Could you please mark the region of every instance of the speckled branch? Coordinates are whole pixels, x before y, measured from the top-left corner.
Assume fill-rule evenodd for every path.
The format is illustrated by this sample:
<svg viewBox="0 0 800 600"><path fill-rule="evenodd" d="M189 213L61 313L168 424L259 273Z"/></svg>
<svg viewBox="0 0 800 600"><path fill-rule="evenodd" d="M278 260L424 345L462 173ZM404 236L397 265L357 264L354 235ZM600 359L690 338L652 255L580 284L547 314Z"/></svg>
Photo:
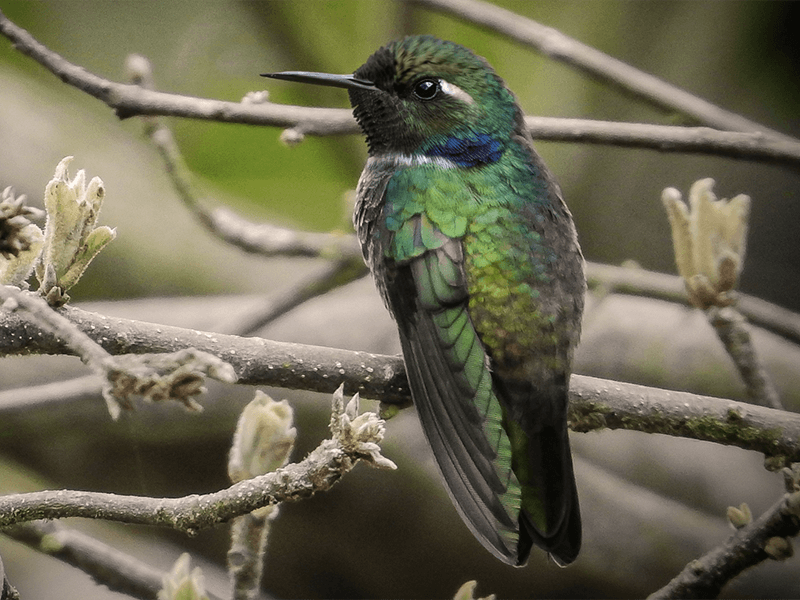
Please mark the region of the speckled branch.
<svg viewBox="0 0 800 600"><path fill-rule="evenodd" d="M189 534L225 522L265 506L311 497L318 492L328 490L361 459L370 459L356 446L348 448L337 438L324 441L303 461L264 475L240 482L218 492L174 498L153 498L97 492L64 490L13 494L0 497L0 527L33 520L78 517L169 527Z"/></svg>
<svg viewBox="0 0 800 600"><path fill-rule="evenodd" d="M573 67L597 79L615 86L627 93L643 99L670 112L676 111L712 127L734 131L759 132L787 140L792 138L723 109L664 81L582 43L554 29L495 5L477 0L413 0L418 4L454 15L465 20L488 28L538 50L548 57Z"/></svg>
<svg viewBox="0 0 800 600"><path fill-rule="evenodd" d="M606 429L626 429L702 440L762 452L768 457L774 457L772 464L778 469L787 463L800 461L800 414L724 399L584 376L573 375L570 384L569 423L574 431L590 431Z"/></svg>
<svg viewBox="0 0 800 600"><path fill-rule="evenodd" d="M168 352L190 347L218 356L233 366L240 383L331 393L343 382L348 394L359 392L363 397L377 399L388 404L409 404L410 396L403 363L399 357L212 333L109 317L67 306L60 309L61 313L111 353ZM729 400L577 375L572 375L570 396L570 418L573 430L628 429L710 441L757 451L785 460L800 461L800 415ZM60 354L69 352L65 345L16 314L0 314L0 356L39 353ZM0 392L0 410L15 410L16 393Z"/></svg>
<svg viewBox="0 0 800 600"><path fill-rule="evenodd" d="M690 562L683 571L665 586L650 596L650 600L673 598L716 598L725 584L746 569L771 557L764 549L772 537L784 538L796 536L800 531L800 492L794 492L783 497L757 520L739 529L724 543L698 559Z"/></svg>
<svg viewBox="0 0 800 600"><path fill-rule="evenodd" d="M89 72L65 59L40 43L26 31L9 20L0 11L0 33L13 42L16 49L36 61L66 83L96 98L112 108L120 118L153 115L172 116L222 122L289 128L300 134L321 136L358 133L358 127L349 110L278 105L270 102L254 103L230 102L177 95L144 89L136 85L114 82ZM528 117L527 122L534 138L556 141L604 144L653 149L666 152L692 152L796 166L800 163L800 142L782 134L766 135L767 128L756 124L749 128L727 127L741 132L719 131L705 127L695 128L540 117ZM738 120L749 123L745 118L734 115Z"/></svg>
<svg viewBox="0 0 800 600"><path fill-rule="evenodd" d="M77 568L89 575L98 583L106 586L111 590L146 600L155 600L162 586L163 571L142 562L132 556L81 532L64 527L60 523L51 521L36 521L27 523L22 523L3 529L3 534L36 550L42 552ZM216 596L210 595L210 599L215 600Z"/></svg>

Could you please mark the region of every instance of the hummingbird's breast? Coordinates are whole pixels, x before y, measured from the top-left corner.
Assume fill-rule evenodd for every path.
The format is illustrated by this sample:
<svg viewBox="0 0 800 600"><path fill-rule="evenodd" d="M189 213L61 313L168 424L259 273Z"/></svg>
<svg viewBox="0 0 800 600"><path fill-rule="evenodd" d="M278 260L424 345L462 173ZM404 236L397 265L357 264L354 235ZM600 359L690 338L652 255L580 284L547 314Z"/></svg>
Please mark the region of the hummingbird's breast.
<svg viewBox="0 0 800 600"><path fill-rule="evenodd" d="M585 285L583 262L571 216L543 165L534 165L532 170L515 165L509 169L500 169L489 185L484 186L479 203L486 208L471 219L463 240L469 295L469 313L481 339L491 356L496 369L508 376L528 380L545 381L569 371L573 351L579 337Z"/></svg>
<svg viewBox="0 0 800 600"><path fill-rule="evenodd" d="M545 379L568 368L579 334L584 290L583 263L571 217L543 165L532 165L508 153L502 159L480 168L464 168L441 157L390 155L370 157L358 185L355 221L365 256L386 302L386 286L394 269L442 246L447 239L458 239L462 245L471 320L497 368L506 370L510 376Z"/></svg>

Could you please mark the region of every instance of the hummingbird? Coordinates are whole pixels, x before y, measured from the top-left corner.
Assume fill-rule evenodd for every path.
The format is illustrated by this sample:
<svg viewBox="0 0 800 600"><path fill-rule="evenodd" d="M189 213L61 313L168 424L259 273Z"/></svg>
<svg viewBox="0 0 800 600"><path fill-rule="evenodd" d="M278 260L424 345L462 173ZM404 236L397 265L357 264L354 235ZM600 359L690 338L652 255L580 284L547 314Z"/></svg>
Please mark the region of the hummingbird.
<svg viewBox="0 0 800 600"><path fill-rule="evenodd" d="M379 48L355 73L342 75L296 71L263 74L276 79L346 88L355 117L366 138L369 156L358 183L354 223L364 256L385 304L396 321L413 402L451 500L465 523L485 548L504 563L523 567L536 544L562 567L576 560L581 544L581 518L567 430L568 388L574 349L579 339L585 291L584 263L573 221L558 184L535 150L516 98L486 60L461 45L428 35L410 36Z"/></svg>

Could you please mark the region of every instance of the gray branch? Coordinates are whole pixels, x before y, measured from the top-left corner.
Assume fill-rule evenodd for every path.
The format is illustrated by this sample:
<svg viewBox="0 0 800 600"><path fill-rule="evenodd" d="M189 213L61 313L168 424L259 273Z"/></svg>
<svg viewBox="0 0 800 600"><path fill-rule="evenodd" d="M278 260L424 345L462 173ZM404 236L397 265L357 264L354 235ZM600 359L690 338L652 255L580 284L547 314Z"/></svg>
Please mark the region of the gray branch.
<svg viewBox="0 0 800 600"><path fill-rule="evenodd" d="M348 394L359 392L362 397L378 399L387 404L407 405L411 399L402 359L397 357L205 332L103 316L66 305L58 310L80 329L99 343L111 354L128 353L170 352L191 347L219 357L233 366L240 383L331 393L343 382ZM570 419L573 430L628 429L710 441L757 451L783 461L800 461L800 415L734 401L578 375L572 375L570 389ZM38 353L69 354L69 348L20 314L0 314L0 356ZM16 391L0 392L0 410L16 410Z"/></svg>
<svg viewBox="0 0 800 600"><path fill-rule="evenodd" d="M98 99L113 109L120 118L151 115L172 116L222 122L290 128L298 134L323 136L358 133L358 127L349 110L290 106L271 103L231 102L184 96L145 89L137 85L114 82L87 71L45 47L26 31L9 20L0 11L0 33L14 43L17 50L33 59L66 83ZM705 127L695 128L538 117L528 117L527 122L535 138L560 141L603 144L654 149L665 152L693 152L796 166L800 163L800 142L784 135L775 133L734 114L732 120L699 119L703 122L736 131L718 131ZM719 113L731 114L681 91L696 103L709 106ZM639 75L644 74L610 57L604 57ZM507 11L487 5L478 5L481 11ZM447 1L437 0L437 7L447 9ZM530 23L517 15L512 15L515 21ZM677 89L647 75L670 89ZM595 50L583 46L594 53L605 56ZM548 28L543 29L567 37Z"/></svg>
<svg viewBox="0 0 800 600"><path fill-rule="evenodd" d="M540 51L551 59L563 62L595 78L615 86L666 110L679 112L707 125L724 130L762 133L789 141L796 140L710 103L681 89L582 43L554 29L497 6L476 0L414 0L418 4L455 15L467 21L481 25Z"/></svg>
<svg viewBox="0 0 800 600"><path fill-rule="evenodd" d="M355 445L348 447L338 439L327 439L303 461L264 475L240 482L218 492L174 498L153 498L97 492L64 490L11 494L0 497L0 528L33 520L78 517L169 527L188 534L225 522L265 506L311 497L318 492L328 490L361 459L372 460L371 456Z"/></svg>
<svg viewBox="0 0 800 600"><path fill-rule="evenodd" d="M156 600L158 593L162 588L162 580L165 572L140 561L134 557L78 531L66 528L56 522L35 521L27 523L22 523L3 529L3 534L36 550L47 554L79 569L91 576L98 583L106 586L111 590L145 600Z"/></svg>
<svg viewBox="0 0 800 600"><path fill-rule="evenodd" d="M205 228L216 237L247 252L255 253L265 256L321 256L363 264L360 248L355 236L344 234L303 232L266 223L252 223L227 208L207 208L200 201L191 183L191 178L170 129L158 122L148 123L146 132L160 154L166 170L178 195L184 204Z"/></svg>
<svg viewBox="0 0 800 600"><path fill-rule="evenodd" d="M763 364L756 352L751 339L750 330L742 314L732 306L725 307L711 307L706 310L706 315L736 367L746 386L749 398L755 403L777 409L784 409L777 390Z"/></svg>
<svg viewBox="0 0 800 600"><path fill-rule="evenodd" d="M702 440L762 452L768 457L776 457L775 466L780 468L787 463L800 461L800 414L724 399L584 376L573 375L570 384L570 400L569 417L571 429L582 432L606 429L626 429Z"/></svg>
<svg viewBox="0 0 800 600"><path fill-rule="evenodd" d="M800 491L786 495L754 522L741 528L724 543L698 559L690 562L683 571L665 586L650 596L650 600L673 598L716 598L725 584L746 569L771 557L764 549L771 538L786 538L796 536L800 531Z"/></svg>
<svg viewBox="0 0 800 600"><path fill-rule="evenodd" d="M689 305L683 279L677 276L649 271L639 268L631 268L591 262L587 262L587 280L590 288L607 293L616 292L662 299ZM779 335L796 344L800 344L800 315L789 310L756 297L736 292L736 307L751 323Z"/></svg>

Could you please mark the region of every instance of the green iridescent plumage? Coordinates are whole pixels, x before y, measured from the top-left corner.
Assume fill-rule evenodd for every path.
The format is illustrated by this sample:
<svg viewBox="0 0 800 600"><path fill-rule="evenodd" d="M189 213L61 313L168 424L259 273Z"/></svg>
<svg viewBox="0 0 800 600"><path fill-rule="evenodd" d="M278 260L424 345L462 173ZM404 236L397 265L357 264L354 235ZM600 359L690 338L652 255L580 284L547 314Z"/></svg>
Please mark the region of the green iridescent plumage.
<svg viewBox="0 0 800 600"><path fill-rule="evenodd" d="M464 47L428 36L413 36L380 48L352 77L295 73L274 74L279 78L346 87L371 153L359 183L355 222L365 255L381 294L397 322L413 399L426 435L455 506L476 537L498 558L513 565L525 564L533 544L544 548L561 565L574 561L581 544L581 524L566 427L567 390L573 350L578 341L585 286L583 263L571 218L556 183L533 150L516 100L487 63Z"/></svg>

